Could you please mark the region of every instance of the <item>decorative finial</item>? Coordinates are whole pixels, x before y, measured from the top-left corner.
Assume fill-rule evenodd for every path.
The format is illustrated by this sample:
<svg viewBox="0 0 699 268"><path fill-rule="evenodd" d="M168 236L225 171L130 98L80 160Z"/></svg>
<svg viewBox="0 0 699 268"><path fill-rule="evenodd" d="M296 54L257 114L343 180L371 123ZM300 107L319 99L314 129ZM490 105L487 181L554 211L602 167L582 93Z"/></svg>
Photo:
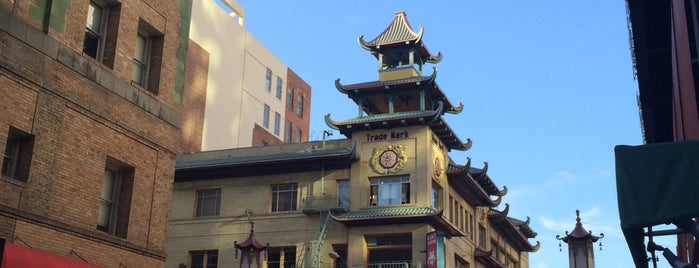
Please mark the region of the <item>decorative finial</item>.
<svg viewBox="0 0 699 268"><path fill-rule="evenodd" d="M581 223L580 214L579 210L576 210L576 220L579 225Z"/></svg>

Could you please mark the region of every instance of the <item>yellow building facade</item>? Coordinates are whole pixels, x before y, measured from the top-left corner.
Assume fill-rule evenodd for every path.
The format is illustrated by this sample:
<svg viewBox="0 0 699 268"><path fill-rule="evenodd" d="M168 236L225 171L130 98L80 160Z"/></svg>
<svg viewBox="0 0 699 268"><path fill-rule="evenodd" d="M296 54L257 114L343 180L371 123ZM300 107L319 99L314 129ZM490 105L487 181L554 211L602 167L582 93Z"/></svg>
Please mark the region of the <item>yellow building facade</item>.
<svg viewBox="0 0 699 268"><path fill-rule="evenodd" d="M460 165L448 155L451 150L469 150L471 141L462 142L443 119L446 114L458 114L464 106L452 104L435 82L436 70L430 75L422 76L422 68L425 63L438 63L442 54L432 55L422 42L422 29L416 33L408 24L404 13L397 12L392 22L382 34L367 43L360 37L360 44L379 60L379 80L345 86L336 80L337 90L358 104L358 117L337 122L326 115L327 125L344 135L345 139L191 153L178 155L169 233L167 267L425 267L429 268L458 267L491 267L528 268L528 253L538 250L527 240L537 235L528 226L528 222L508 217L509 205L500 203L507 187L498 187L487 174L487 162L481 168L471 167L470 159ZM238 245L252 237L263 251L258 266L241 265L243 258Z"/></svg>

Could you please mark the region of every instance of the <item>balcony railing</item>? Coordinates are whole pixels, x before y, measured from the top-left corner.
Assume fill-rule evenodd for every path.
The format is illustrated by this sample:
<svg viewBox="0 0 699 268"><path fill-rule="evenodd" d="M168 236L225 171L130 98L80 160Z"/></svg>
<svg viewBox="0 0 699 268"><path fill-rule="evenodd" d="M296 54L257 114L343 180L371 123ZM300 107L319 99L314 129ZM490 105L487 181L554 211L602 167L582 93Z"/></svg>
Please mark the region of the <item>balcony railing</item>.
<svg viewBox="0 0 699 268"><path fill-rule="evenodd" d="M414 268L411 266L411 262L406 260L406 261L386 262L377 262L367 263L367 268Z"/></svg>
<svg viewBox="0 0 699 268"><path fill-rule="evenodd" d="M349 198L345 196L329 195L324 195L322 196L317 196L307 197L303 198L302 203L302 209L304 213L317 213L330 211L337 212L345 212L349 210Z"/></svg>
<svg viewBox="0 0 699 268"><path fill-rule="evenodd" d="M425 264L417 264L413 266L411 260L402 260L404 261L382 262L369 262L371 263L361 262L353 263L351 262L346 264L346 265L338 263L334 264L323 264L318 267L321 268L423 268Z"/></svg>
<svg viewBox="0 0 699 268"><path fill-rule="evenodd" d="M405 261L383 262L373 262L367 263L365 262L349 263L346 265L339 263L334 264L330 263L325 263L315 266L310 267L317 268L424 268L424 264L416 264L413 266L411 260L403 260ZM287 263L283 264L278 262L269 262L267 267L274 268L292 268L303 267L296 264Z"/></svg>

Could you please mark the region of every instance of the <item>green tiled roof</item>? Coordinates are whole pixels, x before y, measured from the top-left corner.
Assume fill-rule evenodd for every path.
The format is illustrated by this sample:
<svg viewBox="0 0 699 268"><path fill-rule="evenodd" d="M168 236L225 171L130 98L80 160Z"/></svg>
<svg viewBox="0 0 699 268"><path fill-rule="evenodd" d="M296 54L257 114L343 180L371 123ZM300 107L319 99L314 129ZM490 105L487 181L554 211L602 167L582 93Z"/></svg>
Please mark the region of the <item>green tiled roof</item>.
<svg viewBox="0 0 699 268"><path fill-rule="evenodd" d="M381 218L392 217L415 216L429 216L434 215L439 212L429 207L399 207L397 208L381 208L362 210L356 211L352 211L345 214L337 217L339 219L358 219Z"/></svg>
<svg viewBox="0 0 699 268"><path fill-rule="evenodd" d="M269 146L240 148L224 150L210 151L182 154L179 155L176 163L176 169L212 167L239 165L277 161L304 159L311 159L348 154L353 154L356 145L349 139L326 141L324 148L319 141L303 143L295 143Z"/></svg>
<svg viewBox="0 0 699 268"><path fill-rule="evenodd" d="M398 119L409 118L413 118L422 116L425 117L432 117L436 115L434 111L430 110L422 111L413 111L399 112L383 114L377 114L356 118L346 120L334 121L333 123L336 125L359 124L364 123L381 121Z"/></svg>

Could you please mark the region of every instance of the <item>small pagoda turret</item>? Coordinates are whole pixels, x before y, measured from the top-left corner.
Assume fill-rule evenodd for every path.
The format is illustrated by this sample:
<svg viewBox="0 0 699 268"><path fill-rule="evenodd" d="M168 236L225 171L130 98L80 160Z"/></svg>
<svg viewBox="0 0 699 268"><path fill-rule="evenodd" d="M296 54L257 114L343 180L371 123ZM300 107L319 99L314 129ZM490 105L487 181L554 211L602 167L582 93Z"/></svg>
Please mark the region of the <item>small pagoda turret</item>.
<svg viewBox="0 0 699 268"><path fill-rule="evenodd" d="M594 262L594 243L605 236L601 232L599 236L592 235L592 231L587 231L582 225L579 210L576 210L576 224L572 232L565 231L566 235L562 237L557 234L556 239L560 240L568 244L569 260L570 268L591 268L595 267ZM600 251L602 245L600 241Z"/></svg>
<svg viewBox="0 0 699 268"><path fill-rule="evenodd" d="M432 130L449 149L468 150L472 144L469 138L464 144L442 118L445 113L459 114L463 109L463 104L454 105L447 97L435 81L438 69L433 68L433 74L426 76L422 76L422 66L426 63L438 63L442 57L441 52L434 56L430 53L422 40L422 26L417 34L411 27L407 20L404 12L397 12L389 25L379 36L368 42L364 41L363 36L359 36L359 42L362 47L370 51L377 59L380 65L379 80L370 82L344 85L337 78L335 85L339 92L345 94L358 105L358 117L353 119L338 121L333 121L328 113L325 118L327 125L350 138L353 132L365 130L418 125L429 125Z"/></svg>
<svg viewBox="0 0 699 268"><path fill-rule="evenodd" d="M235 255L237 259L239 250L241 252L240 265L241 268L257 268L261 267L261 255L262 251L267 252L269 245L258 242L255 236L254 223L250 217L251 211L246 208L245 212L248 218L250 225L250 232L246 240L241 243L234 241Z"/></svg>
<svg viewBox="0 0 699 268"><path fill-rule="evenodd" d="M420 25L419 32L415 33L407 20L406 13L401 11L396 13L393 20L389 25L382 33L372 40L368 42L364 41L363 36L359 36L359 42L362 47L372 53L377 59L379 63L379 70L395 70L405 68L411 68L415 65L419 67L418 71L422 72L422 66L426 63L438 63L442 57L441 52L436 55L432 55L422 41L423 29Z"/></svg>

